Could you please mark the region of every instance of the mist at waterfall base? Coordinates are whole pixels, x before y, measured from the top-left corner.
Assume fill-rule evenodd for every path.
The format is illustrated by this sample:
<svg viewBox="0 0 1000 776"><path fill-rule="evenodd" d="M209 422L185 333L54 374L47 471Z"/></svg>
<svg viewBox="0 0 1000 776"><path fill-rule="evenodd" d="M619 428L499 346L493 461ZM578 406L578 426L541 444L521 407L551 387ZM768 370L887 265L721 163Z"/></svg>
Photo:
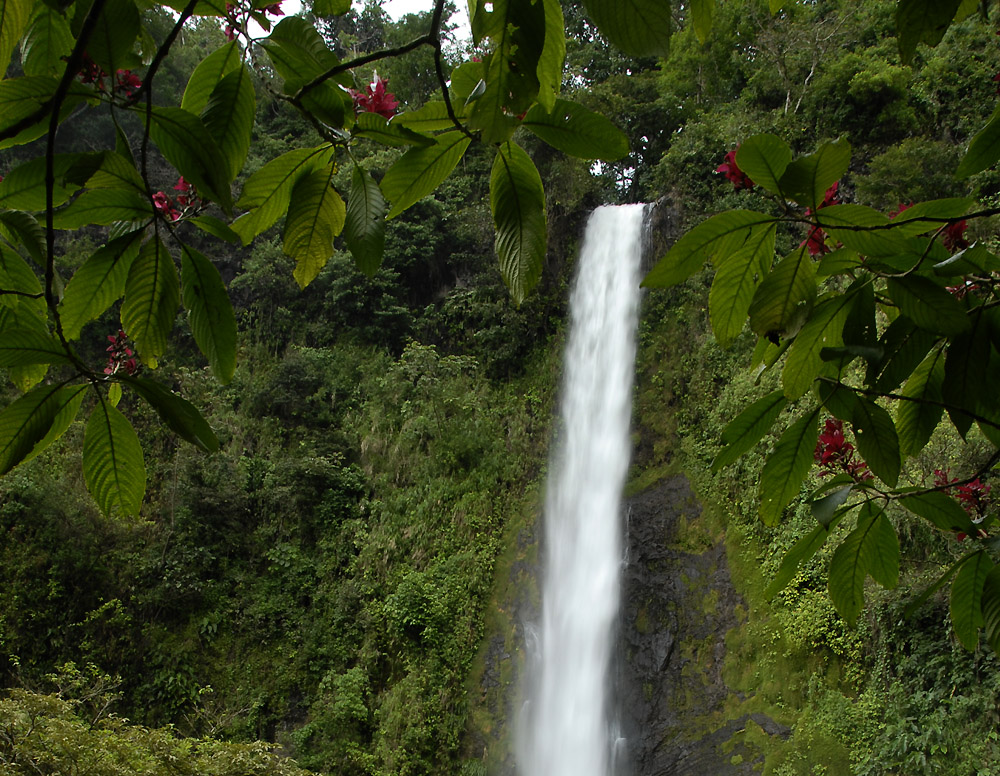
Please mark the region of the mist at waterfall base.
<svg viewBox="0 0 1000 776"><path fill-rule="evenodd" d="M561 395L559 428L546 491L541 623L528 631L528 666L518 744L519 772L524 776L606 776L615 773L618 732L608 685L619 605L623 539L621 498L630 459L630 425L645 204L597 208L588 221L570 304L570 322Z"/></svg>

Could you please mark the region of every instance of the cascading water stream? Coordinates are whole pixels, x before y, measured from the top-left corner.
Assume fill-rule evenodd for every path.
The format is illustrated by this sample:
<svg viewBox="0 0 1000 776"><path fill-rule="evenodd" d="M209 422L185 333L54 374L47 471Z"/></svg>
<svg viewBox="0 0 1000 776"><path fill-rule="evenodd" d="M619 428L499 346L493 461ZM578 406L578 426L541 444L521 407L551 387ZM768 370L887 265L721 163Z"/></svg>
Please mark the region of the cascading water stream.
<svg viewBox="0 0 1000 776"><path fill-rule="evenodd" d="M630 458L630 427L644 205L598 208L588 222L570 306L571 320L566 354L559 439L547 488L541 625L537 633L521 743L522 773L526 776L606 776L612 771L612 751L616 746L608 697L609 673L620 594L622 547L621 497Z"/></svg>

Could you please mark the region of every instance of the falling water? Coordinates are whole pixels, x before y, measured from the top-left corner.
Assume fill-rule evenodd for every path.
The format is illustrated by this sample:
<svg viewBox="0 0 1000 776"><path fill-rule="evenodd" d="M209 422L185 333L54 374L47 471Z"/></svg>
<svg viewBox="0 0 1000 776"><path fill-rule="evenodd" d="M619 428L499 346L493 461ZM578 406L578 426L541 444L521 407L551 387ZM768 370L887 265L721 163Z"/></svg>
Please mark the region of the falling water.
<svg viewBox="0 0 1000 776"><path fill-rule="evenodd" d="M559 442L548 484L545 513L546 544L541 623L530 649L535 652L522 729L521 757L524 776L606 776L612 772L613 751L620 748L607 691L615 623L619 605L622 553L621 496L630 456L629 432L639 286L639 270L645 205L598 208L588 223L570 304L571 322L566 353Z"/></svg>

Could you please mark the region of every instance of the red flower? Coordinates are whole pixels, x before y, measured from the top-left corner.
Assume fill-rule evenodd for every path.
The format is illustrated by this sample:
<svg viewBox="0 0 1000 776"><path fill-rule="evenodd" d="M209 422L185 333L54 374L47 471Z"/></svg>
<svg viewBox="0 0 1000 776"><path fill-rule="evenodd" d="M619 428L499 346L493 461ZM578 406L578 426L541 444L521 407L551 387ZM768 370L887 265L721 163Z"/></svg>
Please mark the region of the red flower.
<svg viewBox="0 0 1000 776"><path fill-rule="evenodd" d="M285 16L284 12L281 8L281 1L270 4L271 5L265 6L263 10L265 14L269 14L275 16Z"/></svg>
<svg viewBox="0 0 1000 776"><path fill-rule="evenodd" d="M141 79L129 70L121 69L116 70L116 79L117 87L124 92L127 97L131 97L142 85Z"/></svg>
<svg viewBox="0 0 1000 776"><path fill-rule="evenodd" d="M824 430L819 436L814 453L814 458L820 466L826 469L822 474L846 473L858 482L874 479L865 462L854 458L854 446L845 440L842 421L831 418L825 421Z"/></svg>
<svg viewBox="0 0 1000 776"><path fill-rule="evenodd" d="M372 112L381 115L387 119L391 119L395 115L395 111L398 106L398 102L393 94L386 91L387 81L382 80L376 73L373 77L372 83L367 86L367 94L353 89L349 91L354 101L355 113Z"/></svg>
<svg viewBox="0 0 1000 776"><path fill-rule="evenodd" d="M951 224L944 228L942 232L942 241L945 248L950 251L955 252L962 250L969 247L969 242L965 238L964 233L967 227L967 221L963 220L956 223Z"/></svg>
<svg viewBox="0 0 1000 776"><path fill-rule="evenodd" d="M826 245L826 233L820 227L816 226L810 230L807 239L800 244L806 246L811 256L823 255L830 252L830 248Z"/></svg>
<svg viewBox="0 0 1000 776"><path fill-rule="evenodd" d="M127 344L127 337L123 330L119 330L118 335L108 335L107 339L112 343L106 350L109 354L108 363L104 370L105 374L112 375L122 371L131 376L138 370L138 363L131 348Z"/></svg>
<svg viewBox="0 0 1000 776"><path fill-rule="evenodd" d="M182 207L187 207L196 204L198 199L195 187L181 176L178 180L173 189L180 192L175 199L176 204Z"/></svg>
<svg viewBox="0 0 1000 776"><path fill-rule="evenodd" d="M172 200L162 191L158 191L152 195L152 200L155 208L169 221L176 221L180 216L180 212L175 208Z"/></svg>
<svg viewBox="0 0 1000 776"><path fill-rule="evenodd" d="M94 83L102 92L104 89L103 78L107 75L91 58L87 52L84 52L81 66L78 72L81 83L88 84Z"/></svg>
<svg viewBox="0 0 1000 776"><path fill-rule="evenodd" d="M898 215L904 211L912 207L913 205L912 201L909 203L899 203L895 210L891 211L889 215L890 219L894 219Z"/></svg>
<svg viewBox="0 0 1000 776"><path fill-rule="evenodd" d="M724 163L717 167L715 171L723 173L736 189L746 188L748 189L756 184L738 166L736 160L736 155L738 148L727 152Z"/></svg>

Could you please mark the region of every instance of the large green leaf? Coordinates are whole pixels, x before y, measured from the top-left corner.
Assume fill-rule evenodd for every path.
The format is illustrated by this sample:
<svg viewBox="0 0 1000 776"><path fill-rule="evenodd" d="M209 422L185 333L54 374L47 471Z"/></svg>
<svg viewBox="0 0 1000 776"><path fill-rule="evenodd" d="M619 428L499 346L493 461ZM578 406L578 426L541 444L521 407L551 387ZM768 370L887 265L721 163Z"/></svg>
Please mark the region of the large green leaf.
<svg viewBox="0 0 1000 776"><path fill-rule="evenodd" d="M48 130L50 116L45 112L38 122L28 124L18 131L15 126L28 119L41 109L46 109L59 87L59 79L47 76L0 79L0 149L24 144L36 139ZM81 101L97 102L98 97L95 88L74 81L69 85L59 116L59 122L67 118Z"/></svg>
<svg viewBox="0 0 1000 776"><path fill-rule="evenodd" d="M53 214L53 224L56 229L65 230L74 230L90 225L109 225L119 221L126 222L145 221L153 216L153 206L149 199L134 191L119 189L98 189L86 191L66 206Z"/></svg>
<svg viewBox="0 0 1000 776"><path fill-rule="evenodd" d="M887 216L869 207L853 204L840 204L818 209L814 215L817 223L833 237L849 248L867 256L891 257L908 251L911 246L902 229L889 228L894 224Z"/></svg>
<svg viewBox="0 0 1000 776"><path fill-rule="evenodd" d="M271 160L247 180L237 205L251 211L236 220L231 227L242 238L244 245L248 245L252 239L275 223L288 209L294 184L302 177L329 164L333 151L331 145L326 144L311 148L296 149L285 153Z"/></svg>
<svg viewBox="0 0 1000 776"><path fill-rule="evenodd" d="M896 485L900 473L901 461L898 436L892 419L887 411L867 398L860 397L855 405L852 417L852 423L858 451L868 464L872 472L892 488Z"/></svg>
<svg viewBox="0 0 1000 776"><path fill-rule="evenodd" d="M987 379L991 357L994 351L991 346L989 320L982 307L975 309L969 317L971 327L966 331L954 337L948 346L945 362L945 375L942 388L944 402L952 407L974 411L984 404L995 406L996 394Z"/></svg>
<svg viewBox="0 0 1000 776"><path fill-rule="evenodd" d="M242 168L249 150L255 112L255 95L249 72L241 63L237 69L223 77L213 90L201 116L205 126L215 140L228 166L228 179L233 180Z"/></svg>
<svg viewBox="0 0 1000 776"><path fill-rule="evenodd" d="M434 144L434 138L430 136L417 132L397 120L389 121L382 115L372 112L366 112L360 114L352 131L352 135L374 139L383 145L396 146L429 146Z"/></svg>
<svg viewBox="0 0 1000 776"><path fill-rule="evenodd" d="M720 265L730 255L742 249L750 238L754 228L775 223L777 219L754 211L734 210L721 213L703 222L687 232L675 243L646 276L642 283L643 287L670 287L685 280L703 267L704 262L711 259Z"/></svg>
<svg viewBox="0 0 1000 776"><path fill-rule="evenodd" d="M168 161L178 170L183 177L197 188L200 195L218 203L227 214L232 212L233 203L230 188L229 164L210 131L199 117L181 108L173 107L154 107L151 111L150 136Z"/></svg>
<svg viewBox="0 0 1000 776"><path fill-rule="evenodd" d="M750 327L756 334L770 338L779 336L788 337L795 335L806 321L817 291L815 266L804 244L781 260L757 288L749 308Z"/></svg>
<svg viewBox="0 0 1000 776"><path fill-rule="evenodd" d="M138 516L145 490L146 475L141 444L129 421L100 394L100 399L94 408L86 427L83 446L83 472L87 488L104 514L110 516L116 506L123 516Z"/></svg>
<svg viewBox="0 0 1000 776"><path fill-rule="evenodd" d="M402 113L394 117L391 123L402 125L418 133L457 128L448 114L446 104L442 101L429 101L416 110ZM457 118L462 119L467 114L464 106L452 104Z"/></svg>
<svg viewBox="0 0 1000 776"><path fill-rule="evenodd" d="M65 289L63 298L58 309L64 336L70 340L78 339L84 324L97 318L124 294L126 280L131 265L139 251L142 235L140 230L111 241L86 259L73 275Z"/></svg>
<svg viewBox="0 0 1000 776"><path fill-rule="evenodd" d="M7 307L14 309L24 308L23 313L31 313L34 318L44 321L46 316L46 306L42 294L42 287L38 277L27 263L17 252L0 242L0 289L18 293L0 294L0 308Z"/></svg>
<svg viewBox="0 0 1000 776"><path fill-rule="evenodd" d="M31 454L36 447L40 450L57 417L77 396L81 386L43 385L18 398L0 412L0 475L5 474Z"/></svg>
<svg viewBox="0 0 1000 776"><path fill-rule="evenodd" d="M764 596L769 599L774 597L790 583L798 571L799 566L813 557L825 543L836 523L844 516L842 512L837 519L829 525L818 525L811 531L800 539L796 543L784 556L775 577L765 590Z"/></svg>
<svg viewBox="0 0 1000 776"><path fill-rule="evenodd" d="M45 229L32 214L18 210L0 210L0 235L15 246L19 244L24 247L30 257L40 264L45 264Z"/></svg>
<svg viewBox="0 0 1000 776"><path fill-rule="evenodd" d="M218 270L208 258L189 246L184 246L182 250L181 271L181 289L183 306L188 310L191 330L198 347L207 358L213 373L224 385L232 379L236 365L237 335L236 319L225 286Z"/></svg>
<svg viewBox="0 0 1000 776"><path fill-rule="evenodd" d="M956 177L962 179L982 171L994 165L1000 158L1000 108L998 108L989 121L973 138L965 155L961 161L956 171Z"/></svg>
<svg viewBox="0 0 1000 776"><path fill-rule="evenodd" d="M723 432L721 440L726 446L717 455L712 463L712 471L715 472L733 463L757 444L769 430L788 401L781 390L773 392L754 402L729 423Z"/></svg>
<svg viewBox="0 0 1000 776"><path fill-rule="evenodd" d="M749 176L755 183L771 193L781 196L780 180L792 159L792 151L789 145L779 137L769 134L759 134L749 138L740 145L736 153L736 161L739 168Z"/></svg>
<svg viewBox="0 0 1000 776"><path fill-rule="evenodd" d="M0 77L6 72L14 49L28 24L34 9L31 0L0 0Z"/></svg>
<svg viewBox="0 0 1000 776"><path fill-rule="evenodd" d="M666 56L669 51L669 41L672 28L671 5L665 0L584 0L584 5L590 17L605 37L624 52L635 57L645 57Z"/></svg>
<svg viewBox="0 0 1000 776"><path fill-rule="evenodd" d="M870 363L866 379L868 385L883 393L892 392L906 379L924 358L938 338L934 335L918 327L908 317L902 316L891 323L880 338L879 343L883 350L882 359Z"/></svg>
<svg viewBox="0 0 1000 776"><path fill-rule="evenodd" d="M808 320L792 342L782 374L782 382L785 394L791 400L797 399L805 393L819 374L823 364L822 349L840 346L843 342L843 332L844 324L854 305L854 295L845 293L832 293L824 297L813 310Z"/></svg>
<svg viewBox="0 0 1000 776"><path fill-rule="evenodd" d="M847 170L851 155L851 147L845 139L823 144L814 153L792 161L786 168L779 182L780 189L785 195L798 203L815 211L823 201L826 190L841 178Z"/></svg>
<svg viewBox="0 0 1000 776"><path fill-rule="evenodd" d="M167 426L182 438L207 452L216 452L219 448L219 440L207 422L195 406L163 385L150 379L123 376L119 378L153 407Z"/></svg>
<svg viewBox="0 0 1000 776"><path fill-rule="evenodd" d="M910 62L920 42L934 47L940 42L961 4L961 0L899 0L896 9L896 26L901 59L905 64Z"/></svg>
<svg viewBox="0 0 1000 776"><path fill-rule="evenodd" d="M970 329L970 321L961 303L951 294L935 282L926 277L911 274L900 277L887 279L887 293L899 310L918 326L930 332L950 336L959 334Z"/></svg>
<svg viewBox="0 0 1000 776"><path fill-rule="evenodd" d="M821 409L817 406L809 411L784 432L763 466L760 482L760 517L766 525L776 525L779 521L783 510L799 492L801 485L813 462L813 455L818 437L817 420Z"/></svg>
<svg viewBox="0 0 1000 776"><path fill-rule="evenodd" d="M105 151L101 156L99 168L86 180L87 189L117 189L130 190L146 196L146 185L131 156L117 152Z"/></svg>
<svg viewBox="0 0 1000 776"><path fill-rule="evenodd" d="M700 43L705 44L710 36L713 24L715 9L715 0L691 0L690 6L692 26Z"/></svg>
<svg viewBox="0 0 1000 776"><path fill-rule="evenodd" d="M126 61L140 32L141 21L139 12L133 0L106 0L97 18L93 32L87 43L87 53L94 62L101 66L106 73L113 74L119 69L126 68L131 64ZM79 36L84 14L78 11L72 22L72 30L75 35Z"/></svg>
<svg viewBox="0 0 1000 776"><path fill-rule="evenodd" d="M299 178L293 189L283 236L283 251L297 262L293 274L300 287L305 288L326 264L333 253L333 240L343 229L346 217L346 207L341 197L331 185L331 171L320 169Z"/></svg>
<svg viewBox="0 0 1000 776"><path fill-rule="evenodd" d="M177 272L172 258L160 239L153 239L142 246L138 256L130 265L126 281L124 299L121 306L121 320L124 331L135 343L140 357L146 365L155 368L158 359L166 350L168 336L173 327L179 303L179 294Z"/></svg>
<svg viewBox="0 0 1000 776"><path fill-rule="evenodd" d="M557 99L550 111L539 104L531 108L524 118L523 125L547 143L569 155L585 159L597 159L612 161L622 158L629 152L628 139L609 119L578 104L567 100Z"/></svg>
<svg viewBox="0 0 1000 776"><path fill-rule="evenodd" d="M76 418L78 414L88 387L87 385L75 385L60 388L58 394L52 398L58 408L48 431L45 435L24 458L22 462L30 460L41 453L64 434Z"/></svg>
<svg viewBox="0 0 1000 776"><path fill-rule="evenodd" d="M538 102L544 109L550 111L555 108L556 100L561 89L566 48L564 15L559 0L542 0L545 18L544 44L537 66L537 78L539 83Z"/></svg>
<svg viewBox="0 0 1000 776"><path fill-rule="evenodd" d="M540 176L530 157L516 144L508 142L499 149L494 161L491 175L490 204L496 231L495 246L500 264L501 274L515 302L519 305L540 278L546 251L547 240L544 192Z"/></svg>
<svg viewBox="0 0 1000 776"><path fill-rule="evenodd" d="M1000 655L1000 566L994 566L987 575L983 588L981 603L986 639L994 653Z"/></svg>
<svg viewBox="0 0 1000 776"><path fill-rule="evenodd" d="M71 359L59 341L45 333L33 328L11 328L5 327L0 338L0 367L8 368L38 364L68 363Z"/></svg>
<svg viewBox="0 0 1000 776"><path fill-rule="evenodd" d="M863 505L859 513L857 526L836 551L831 562L828 584L831 599L839 614L853 626L863 606L864 580L869 573L886 587L893 587L898 579L898 558L899 550L895 532L885 516L882 507L870 501Z"/></svg>
<svg viewBox="0 0 1000 776"><path fill-rule="evenodd" d="M720 345L727 348L745 327L748 309L755 292L769 270L774 257L776 225L772 223L753 229L750 237L741 249L732 254L720 258L709 296L710 318L713 332Z"/></svg>
<svg viewBox="0 0 1000 776"><path fill-rule="evenodd" d="M944 377L944 350L939 348L932 351L913 372L901 391L901 395L913 399L913 401L901 401L897 407L896 424L902 454L908 456L916 455L926 445L941 419L944 410L940 404L942 397L942 385Z"/></svg>
<svg viewBox="0 0 1000 776"><path fill-rule="evenodd" d="M74 40L67 21L63 15L56 10L44 4L35 4L34 16L30 22L23 39L21 56L24 73L29 76L45 76L58 75L65 69L65 59L72 51ZM32 6L30 0L21 0L25 5Z"/></svg>
<svg viewBox="0 0 1000 776"><path fill-rule="evenodd" d="M359 269L370 277L376 273L381 264L384 252L386 204L380 188L371 176L359 166L355 165L352 175L352 185L347 207L344 237Z"/></svg>
<svg viewBox="0 0 1000 776"><path fill-rule="evenodd" d="M976 529L964 509L950 496L940 491L925 492L902 496L899 501L905 508L923 518L942 530L974 534Z"/></svg>
<svg viewBox="0 0 1000 776"><path fill-rule="evenodd" d="M242 50L238 41L233 40L212 52L197 66L189 79L183 95L180 107L193 114L198 115L202 113L216 87L222 79L242 66Z"/></svg>
<svg viewBox="0 0 1000 776"><path fill-rule="evenodd" d="M315 0L312 7L313 14L324 17L339 16L345 14L350 10L351 4L351 0Z"/></svg>
<svg viewBox="0 0 1000 776"><path fill-rule="evenodd" d="M0 206L31 211L42 211L46 209L46 188L45 181L46 159L41 156L14 167L0 182ZM65 203L71 195L80 189L84 181L74 180L73 172L80 162L90 155L78 154L56 154L53 158L53 206L58 207Z"/></svg>
<svg viewBox="0 0 1000 776"><path fill-rule="evenodd" d="M951 617L956 636L966 649L974 652L979 642L979 629L984 623L982 605L983 592L987 576L994 567L994 563L986 552L982 550L964 560L952 585L950 604Z"/></svg>
<svg viewBox="0 0 1000 776"><path fill-rule="evenodd" d="M432 147L410 149L388 170L381 183L382 194L393 204L386 218L391 219L403 212L421 199L435 190L448 176L457 165L471 140L461 132L451 131L437 137Z"/></svg>

